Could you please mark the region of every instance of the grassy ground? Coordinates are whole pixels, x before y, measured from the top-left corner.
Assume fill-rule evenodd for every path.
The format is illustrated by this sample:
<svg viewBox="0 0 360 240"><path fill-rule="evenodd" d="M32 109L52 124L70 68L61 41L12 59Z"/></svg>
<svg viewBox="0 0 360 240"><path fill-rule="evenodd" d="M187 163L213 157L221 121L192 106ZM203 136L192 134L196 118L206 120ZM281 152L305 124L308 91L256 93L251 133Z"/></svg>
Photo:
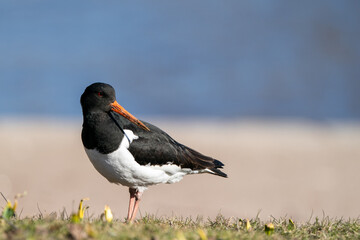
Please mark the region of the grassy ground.
<svg viewBox="0 0 360 240"><path fill-rule="evenodd" d="M247 229L245 220L230 218L226 218L219 216L212 220L193 219L183 218L158 218L150 216L145 217L132 224L127 224L121 221L115 221L108 223L99 219L88 220L84 219L83 223L72 223L67 219L61 219L51 215L45 218L39 217L20 219L9 219L11 220L0 219L0 239L86 239L90 238L97 239L176 239L180 240L189 239L296 239L360 239L360 220L338 220L326 218L321 220L316 219L311 223L297 224L293 224L287 219L274 219L272 222L274 228L273 232L265 232L265 225L270 223L265 223L256 218L249 221L251 228Z"/></svg>

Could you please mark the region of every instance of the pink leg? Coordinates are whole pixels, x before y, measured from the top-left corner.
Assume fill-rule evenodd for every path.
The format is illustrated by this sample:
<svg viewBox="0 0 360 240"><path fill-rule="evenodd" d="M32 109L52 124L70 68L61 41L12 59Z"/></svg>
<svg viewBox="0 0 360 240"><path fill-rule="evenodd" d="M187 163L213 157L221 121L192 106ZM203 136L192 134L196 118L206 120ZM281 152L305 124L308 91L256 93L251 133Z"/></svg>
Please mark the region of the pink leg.
<svg viewBox="0 0 360 240"><path fill-rule="evenodd" d="M135 197L136 201L135 199L135 204L133 210L132 215L130 219L130 223L131 222L135 219L139 206L140 200L141 200L142 192L140 192L137 190L136 189Z"/></svg>
<svg viewBox="0 0 360 240"><path fill-rule="evenodd" d="M136 189L129 188L130 197L129 204L127 219L127 221L131 221L133 210L134 212L134 207L136 199Z"/></svg>

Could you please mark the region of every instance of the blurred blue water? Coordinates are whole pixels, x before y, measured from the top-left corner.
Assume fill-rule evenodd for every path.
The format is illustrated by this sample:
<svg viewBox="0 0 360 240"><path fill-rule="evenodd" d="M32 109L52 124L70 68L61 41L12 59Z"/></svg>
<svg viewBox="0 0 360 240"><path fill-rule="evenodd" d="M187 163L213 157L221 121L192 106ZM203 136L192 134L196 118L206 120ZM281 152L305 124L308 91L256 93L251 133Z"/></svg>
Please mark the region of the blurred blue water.
<svg viewBox="0 0 360 240"><path fill-rule="evenodd" d="M85 87L93 82L100 81L109 83L116 87L118 102L134 114L148 115L254 117L299 117L319 120L336 119L360 119L360 13L360 1L235 1L102 1L50 1L29 0L25 1L0 1L0 116L23 115L81 116L79 98Z"/></svg>

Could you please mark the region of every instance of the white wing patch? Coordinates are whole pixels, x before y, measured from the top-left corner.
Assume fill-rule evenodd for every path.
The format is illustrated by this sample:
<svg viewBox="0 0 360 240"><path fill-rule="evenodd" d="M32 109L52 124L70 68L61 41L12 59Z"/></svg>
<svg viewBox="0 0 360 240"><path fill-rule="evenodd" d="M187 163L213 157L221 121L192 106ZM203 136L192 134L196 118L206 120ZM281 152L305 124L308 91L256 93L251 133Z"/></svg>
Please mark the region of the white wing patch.
<svg viewBox="0 0 360 240"><path fill-rule="evenodd" d="M185 175L198 173L202 172L206 172L206 170L199 171L195 171L186 168L182 168L177 165L171 163L164 165L141 165L136 162L133 156L128 149L131 143L138 138L131 130L125 129L124 131L129 140L124 136L118 149L111 153L107 154L103 154L94 149L85 149L86 152L95 169L109 181L113 183L119 184L133 188L136 188L143 191L149 186L161 183L174 183L180 181Z"/></svg>

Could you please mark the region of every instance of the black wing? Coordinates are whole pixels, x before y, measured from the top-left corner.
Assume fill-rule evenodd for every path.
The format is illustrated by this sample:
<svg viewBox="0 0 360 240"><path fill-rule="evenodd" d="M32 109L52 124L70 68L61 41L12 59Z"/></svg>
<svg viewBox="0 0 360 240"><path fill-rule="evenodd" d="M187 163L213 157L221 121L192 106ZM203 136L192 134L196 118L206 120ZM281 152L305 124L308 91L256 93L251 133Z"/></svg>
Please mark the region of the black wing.
<svg viewBox="0 0 360 240"><path fill-rule="evenodd" d="M227 175L218 169L224 167L224 164L213 158L204 155L176 141L166 133L157 127L149 123L142 121L151 131L146 131L131 123L129 123L123 128L132 130L139 138L133 141L130 145L129 151L131 152L137 162L142 165L162 165L170 163L176 164L183 168L188 168L195 170L209 169L215 174L223 177L227 177Z"/></svg>

